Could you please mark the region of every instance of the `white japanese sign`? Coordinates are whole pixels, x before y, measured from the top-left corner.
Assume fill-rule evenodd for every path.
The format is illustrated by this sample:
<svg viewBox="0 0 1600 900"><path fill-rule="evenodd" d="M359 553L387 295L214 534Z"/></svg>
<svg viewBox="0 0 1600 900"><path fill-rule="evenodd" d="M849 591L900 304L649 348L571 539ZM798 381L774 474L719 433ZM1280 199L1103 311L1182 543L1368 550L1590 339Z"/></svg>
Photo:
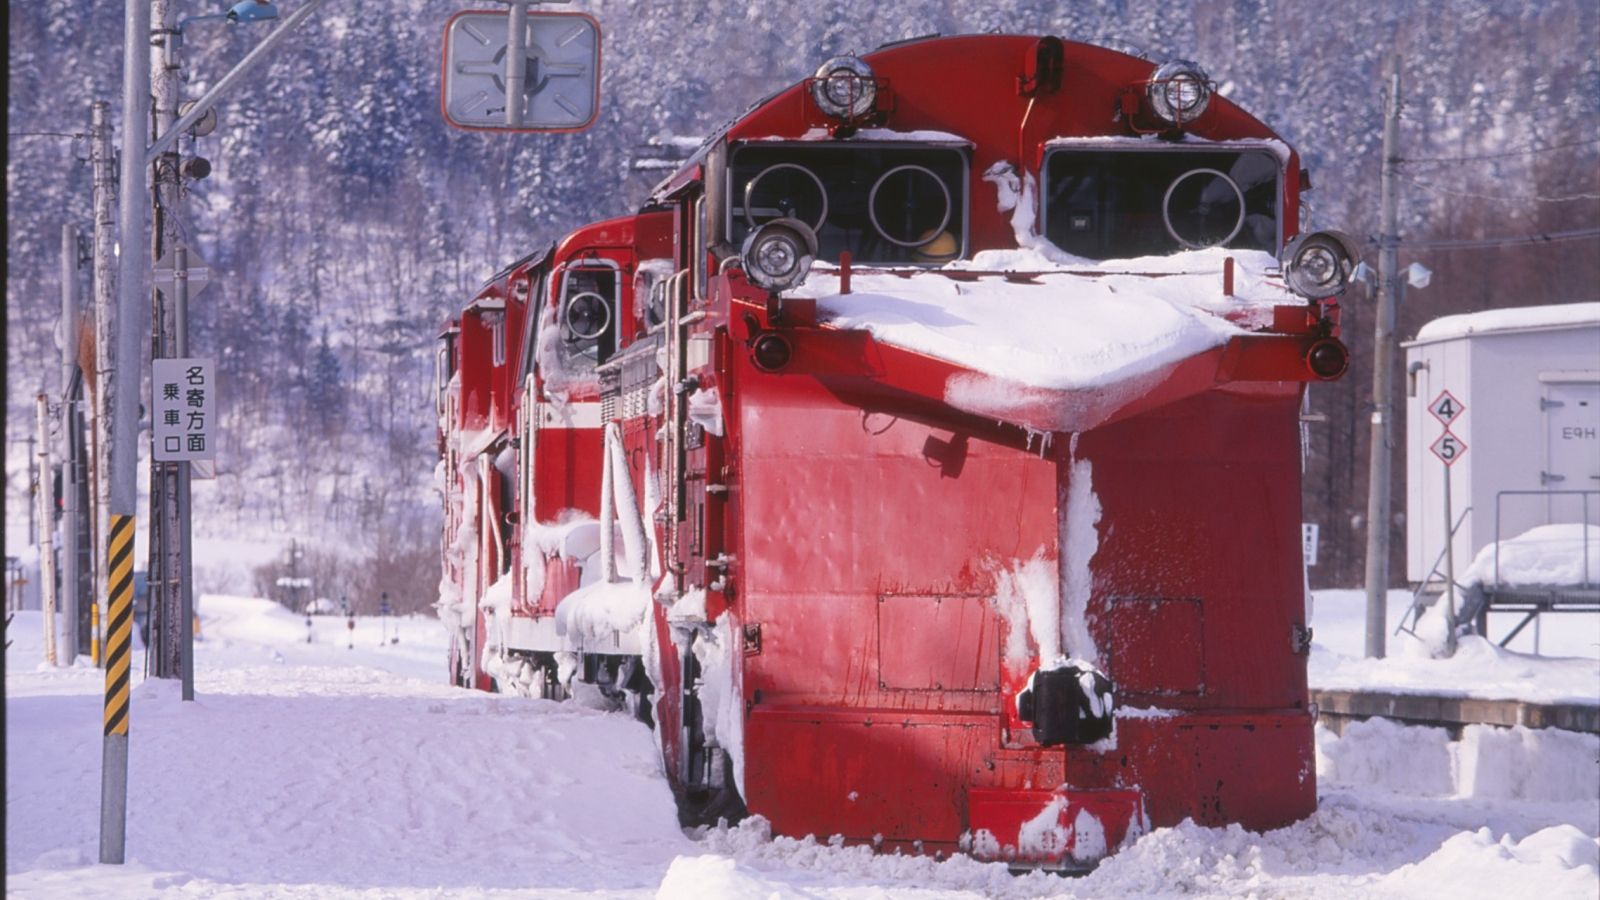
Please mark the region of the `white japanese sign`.
<svg viewBox="0 0 1600 900"><path fill-rule="evenodd" d="M152 361L152 451L154 460L164 462L214 460L217 430L214 370L210 359L187 359L159 358Z"/></svg>
<svg viewBox="0 0 1600 900"><path fill-rule="evenodd" d="M1314 523L1302 523L1302 539L1304 564L1309 567L1317 565L1319 540L1319 525Z"/></svg>

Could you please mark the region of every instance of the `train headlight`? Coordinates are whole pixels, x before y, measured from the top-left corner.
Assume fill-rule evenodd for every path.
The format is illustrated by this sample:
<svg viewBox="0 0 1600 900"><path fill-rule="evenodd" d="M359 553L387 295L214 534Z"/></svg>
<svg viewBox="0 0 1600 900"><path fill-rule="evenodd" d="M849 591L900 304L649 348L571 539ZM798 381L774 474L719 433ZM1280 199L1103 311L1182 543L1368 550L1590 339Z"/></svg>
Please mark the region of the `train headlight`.
<svg viewBox="0 0 1600 900"><path fill-rule="evenodd" d="M573 338L577 340L592 340L602 335L610 325L611 314L610 306L602 296L593 292L584 292L573 297L568 303L565 317L567 326Z"/></svg>
<svg viewBox="0 0 1600 900"><path fill-rule="evenodd" d="M1312 300L1321 300L1343 293L1353 279L1354 268L1359 256L1359 249L1353 239L1341 232L1329 230L1296 237L1285 249L1282 259L1285 280L1290 289Z"/></svg>
<svg viewBox="0 0 1600 900"><path fill-rule="evenodd" d="M872 68L859 58L852 56L839 56L827 60L816 71L811 81L811 94L818 107L828 116L846 121L863 117L875 108L877 97L877 83Z"/></svg>
<svg viewBox="0 0 1600 900"><path fill-rule="evenodd" d="M769 221L750 233L744 242L741 254L744 269L749 280L758 286L774 292L784 291L803 282L817 252L817 240L813 231L804 223L796 219L786 217Z"/></svg>
<svg viewBox="0 0 1600 900"><path fill-rule="evenodd" d="M1186 60L1173 60L1158 67L1148 83L1148 99L1152 112L1161 119L1173 125L1180 125L1195 121L1204 113L1212 96L1212 85L1205 71L1196 63Z"/></svg>

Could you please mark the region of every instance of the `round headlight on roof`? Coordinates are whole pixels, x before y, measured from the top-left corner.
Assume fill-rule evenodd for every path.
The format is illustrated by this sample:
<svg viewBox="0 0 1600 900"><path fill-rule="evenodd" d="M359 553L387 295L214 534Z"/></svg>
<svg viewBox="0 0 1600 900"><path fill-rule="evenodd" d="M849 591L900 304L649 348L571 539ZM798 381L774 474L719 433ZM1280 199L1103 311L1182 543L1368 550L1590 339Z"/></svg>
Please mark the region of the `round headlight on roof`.
<svg viewBox="0 0 1600 900"><path fill-rule="evenodd" d="M829 59L817 69L811 81L811 94L818 107L828 116L846 121L863 117L875 108L877 97L877 83L872 68L859 58L846 55Z"/></svg>
<svg viewBox="0 0 1600 900"><path fill-rule="evenodd" d="M1181 125L1198 119L1208 106L1212 91L1211 83L1205 71L1196 63L1186 60L1174 60L1157 67L1149 82L1148 97L1151 109L1158 118L1174 125Z"/></svg>
<svg viewBox="0 0 1600 900"><path fill-rule="evenodd" d="M1350 236L1334 230L1326 230L1296 237L1285 249L1281 259L1285 281L1290 289L1312 300L1321 300L1341 294L1352 281L1355 264L1359 258L1360 248Z"/></svg>
<svg viewBox="0 0 1600 900"><path fill-rule="evenodd" d="M815 234L805 223L793 218L779 218L765 223L748 235L741 250L741 258L746 275L752 283L769 291L780 292L800 284L805 278L817 252L817 240Z"/></svg>

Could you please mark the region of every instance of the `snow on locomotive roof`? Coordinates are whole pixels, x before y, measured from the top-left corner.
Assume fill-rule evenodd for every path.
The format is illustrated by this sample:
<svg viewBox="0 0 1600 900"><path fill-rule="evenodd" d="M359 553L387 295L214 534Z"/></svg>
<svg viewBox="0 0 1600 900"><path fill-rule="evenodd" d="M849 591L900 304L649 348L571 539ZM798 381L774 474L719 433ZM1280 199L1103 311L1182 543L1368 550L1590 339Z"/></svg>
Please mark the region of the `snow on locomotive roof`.
<svg viewBox="0 0 1600 900"><path fill-rule="evenodd" d="M1427 323L1418 332L1414 341L1408 344L1454 339L1474 334L1495 333L1578 325L1600 325L1600 302L1571 303L1490 310L1475 313L1446 316Z"/></svg>
<svg viewBox="0 0 1600 900"><path fill-rule="evenodd" d="M908 276L859 269L852 275L852 293L841 296L837 269L821 263L792 295L817 298L819 316L836 328L868 331L878 340L1029 387L1067 390L1107 386L1143 375L1219 346L1250 329L1271 324L1272 306L1305 302L1287 291L1276 277L1279 262L1268 253L1211 248L1165 256L1124 260L1054 263L1032 249L986 251L965 262ZM1027 272L1037 283L1015 283L998 274L964 282L941 274L963 269L985 272ZM1235 296L1222 294L1224 259L1235 259Z"/></svg>
<svg viewBox="0 0 1600 900"><path fill-rule="evenodd" d="M1184 133L1179 140L1160 138L1155 135L1132 136L1116 135L1069 137L1053 138L1045 143L1045 150L1091 146L1095 148L1133 148L1148 149L1153 147L1163 149L1185 145L1201 145L1218 148L1253 148L1271 150L1284 165L1289 161L1292 151L1286 143L1278 139L1248 138L1220 140L1212 140L1189 133Z"/></svg>
<svg viewBox="0 0 1600 900"><path fill-rule="evenodd" d="M747 139L754 141L828 141L837 143L870 142L911 142L936 145L974 146L972 141L959 135L939 130L920 130L902 131L886 128L870 128L860 129L848 137L836 137L825 128L813 127L798 137L771 136Z"/></svg>

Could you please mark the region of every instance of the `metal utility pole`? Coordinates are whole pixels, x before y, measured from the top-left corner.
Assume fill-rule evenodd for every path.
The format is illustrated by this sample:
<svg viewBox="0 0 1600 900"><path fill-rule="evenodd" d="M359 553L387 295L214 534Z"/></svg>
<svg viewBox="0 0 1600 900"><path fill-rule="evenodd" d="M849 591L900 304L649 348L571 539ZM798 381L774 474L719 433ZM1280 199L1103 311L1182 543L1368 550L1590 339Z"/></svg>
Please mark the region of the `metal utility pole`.
<svg viewBox="0 0 1600 900"><path fill-rule="evenodd" d="M108 500L108 627L99 861L104 864L123 864L125 853L133 576L132 556L137 496L136 480L139 396L143 370L140 342L145 264L139 251L144 235L145 138L149 96L150 6L142 0L125 0L122 151L120 163L118 308L115 351L111 376L114 382Z"/></svg>
<svg viewBox="0 0 1600 900"><path fill-rule="evenodd" d="M37 467L40 477L40 485L36 496L39 521L38 547L40 563L41 608L43 613L45 661L52 666L58 665L56 608L57 602L55 560L53 542L53 491L50 482L51 461L49 431L48 395L43 392L36 394Z"/></svg>
<svg viewBox="0 0 1600 900"><path fill-rule="evenodd" d="M1399 158L1399 123L1401 111L1401 83L1399 55L1389 57L1382 152L1380 257L1374 347L1365 582L1367 597L1365 656L1377 658L1385 657L1387 592L1390 574L1391 475L1393 439L1392 384L1395 352L1394 339L1397 308L1398 243L1397 224L1398 190L1396 171Z"/></svg>
<svg viewBox="0 0 1600 900"><path fill-rule="evenodd" d="M78 565L78 531L77 444L78 418L73 397L73 382L77 367L78 283L79 250L77 230L71 224L62 226L61 265L61 342L62 386L60 402L62 521L61 611L65 618L62 634L70 660L75 660L79 649L80 587Z"/></svg>
<svg viewBox="0 0 1600 900"><path fill-rule="evenodd" d="M94 583L92 598L97 608L109 589L105 542L108 531L110 452L109 424L112 411L112 369L117 317L115 203L117 183L108 102L98 101L91 104L90 152L93 181L93 249L92 282L95 327L93 377L84 379L90 411L93 450L90 480L93 487L91 500Z"/></svg>

